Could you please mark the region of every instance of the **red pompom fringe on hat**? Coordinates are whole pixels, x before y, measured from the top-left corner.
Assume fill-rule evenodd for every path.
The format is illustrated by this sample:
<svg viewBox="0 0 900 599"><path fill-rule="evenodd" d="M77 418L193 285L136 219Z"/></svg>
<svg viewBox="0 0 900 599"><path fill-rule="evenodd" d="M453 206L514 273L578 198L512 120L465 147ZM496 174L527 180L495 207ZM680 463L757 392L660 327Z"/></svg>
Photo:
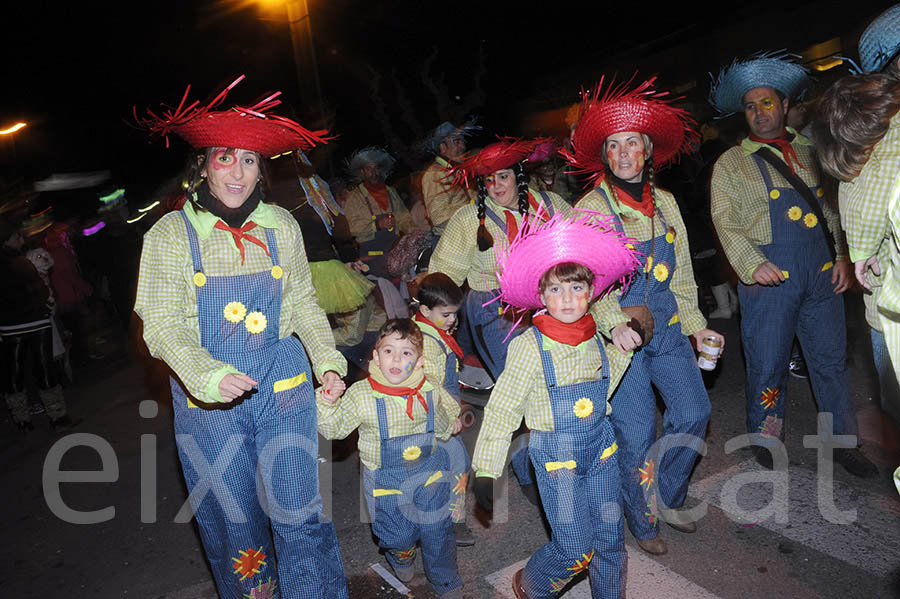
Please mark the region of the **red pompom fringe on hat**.
<svg viewBox="0 0 900 599"><path fill-rule="evenodd" d="M164 136L168 147L170 134L176 134L196 149L211 147L223 147L243 149L258 152L264 157L270 157L289 151L298 149L307 150L320 143L328 143L327 130L310 131L290 119L267 112L282 102L276 98L282 93L278 91L249 107L235 106L229 109L214 111L225 99L229 91L245 78L244 74L225 88L208 104L202 105L197 101L187 104L190 85L186 90L177 108L167 107L160 115L149 109L145 118L138 117L136 107L133 112L136 123L154 134Z"/></svg>
<svg viewBox="0 0 900 599"><path fill-rule="evenodd" d="M590 93L583 93L582 113L572 137L572 151L560 150L561 155L575 168L575 173L589 174L592 182L602 177L607 167L602 159L604 143L609 136L619 132L634 131L648 135L653 142L653 163L658 169L678 160L681 154L689 151L693 143L699 140L699 135L694 128L696 122L685 110L673 107L671 102L680 98L667 98L668 92L656 91L654 87L656 76L629 90L634 77L626 82L615 84L614 79L601 97L604 77Z"/></svg>
<svg viewBox="0 0 900 599"><path fill-rule="evenodd" d="M471 186L476 178L488 175L498 170L512 167L516 163L524 161L529 157L537 146L550 140L550 138L539 138L532 140L522 140L511 137L498 137L499 141L487 146L476 154L469 157L451 170L450 175L454 185Z"/></svg>

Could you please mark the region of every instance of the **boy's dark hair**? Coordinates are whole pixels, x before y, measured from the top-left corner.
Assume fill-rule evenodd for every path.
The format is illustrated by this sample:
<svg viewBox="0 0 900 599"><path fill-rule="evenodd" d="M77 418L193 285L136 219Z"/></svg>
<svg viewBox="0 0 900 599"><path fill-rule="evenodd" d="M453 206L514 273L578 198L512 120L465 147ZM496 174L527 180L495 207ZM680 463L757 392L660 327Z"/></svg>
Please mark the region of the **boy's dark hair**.
<svg viewBox="0 0 900 599"><path fill-rule="evenodd" d="M560 282L582 282L589 285L593 285L595 278L594 273L588 268L579 263L571 262L563 262L548 269L542 276L539 282L539 290L542 294L551 284L551 279L554 278Z"/></svg>
<svg viewBox="0 0 900 599"><path fill-rule="evenodd" d="M429 309L433 309L437 306L458 306L462 303L463 297L463 292L454 282L450 277L443 273L438 272L430 274L423 279L419 285L416 299L422 305Z"/></svg>
<svg viewBox="0 0 900 599"><path fill-rule="evenodd" d="M412 344L420 357L423 353L423 349L424 341L422 332L412 319L406 318L399 318L397 319L390 319L386 321L379 331L375 347L377 349L384 338L395 333L399 334L401 339L408 339Z"/></svg>

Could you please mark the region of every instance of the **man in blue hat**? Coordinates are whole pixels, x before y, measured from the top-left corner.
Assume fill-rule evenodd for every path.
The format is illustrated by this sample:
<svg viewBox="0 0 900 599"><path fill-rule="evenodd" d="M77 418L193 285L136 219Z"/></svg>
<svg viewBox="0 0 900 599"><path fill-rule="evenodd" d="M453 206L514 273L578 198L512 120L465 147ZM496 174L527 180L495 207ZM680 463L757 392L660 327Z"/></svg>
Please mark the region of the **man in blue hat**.
<svg viewBox="0 0 900 599"><path fill-rule="evenodd" d="M427 216L432 225L432 231L435 235L435 241L442 233L451 216L460 208L474 200L475 195L462 186L452 186L450 178L445 178L450 168L462 160L466 150L466 136L473 127L470 123L459 128L448 122L444 122L436 128L431 137L426 141L426 145L435 155L434 161L424 172L422 178L422 193Z"/></svg>
<svg viewBox="0 0 900 599"><path fill-rule="evenodd" d="M895 293L882 291L892 287L888 280L900 280L900 273L891 272L891 225L888 217L889 201L896 193L896 174L900 169L900 114L896 114L890 121L889 129L873 148L861 171L852 180L842 181L839 188L840 213L857 279L870 293L864 294L866 319L869 324L876 369L879 375L881 408L900 420L900 390L897 385L896 365L900 365L900 323L887 317L888 313L895 312L899 304ZM860 64L865 75L880 73L900 82L900 3L886 10L870 23L859 39ZM880 312L879 305L890 312Z"/></svg>
<svg viewBox="0 0 900 599"><path fill-rule="evenodd" d="M747 431L755 435L753 449L759 464L772 468L772 449L783 440L788 368L792 342L796 334L807 359L812 386L820 412L833 414L833 429L824 433L829 436L859 434L849 387L843 293L851 284L852 274L837 211L826 202L812 142L784 124L791 100L808 86L807 70L782 54L762 54L746 61L736 61L722 70L711 88L710 103L723 115L743 112L751 132L739 145L725 152L714 165L711 181L711 215L726 256L740 279L739 294L742 317L742 340L746 361ZM834 450L834 460L855 476L874 476L878 471L854 445Z"/></svg>

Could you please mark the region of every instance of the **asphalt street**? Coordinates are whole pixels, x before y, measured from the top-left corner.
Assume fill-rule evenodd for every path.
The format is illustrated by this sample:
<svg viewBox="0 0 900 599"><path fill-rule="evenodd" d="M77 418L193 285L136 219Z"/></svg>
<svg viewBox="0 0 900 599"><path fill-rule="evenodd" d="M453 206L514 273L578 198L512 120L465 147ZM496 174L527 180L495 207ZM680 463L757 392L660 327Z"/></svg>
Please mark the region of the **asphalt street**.
<svg viewBox="0 0 900 599"><path fill-rule="evenodd" d="M194 524L175 521L187 498L175 449L171 406L162 369L142 355L135 336L108 334L102 348L107 357L79 371L75 383L66 390L71 412L83 422L67 434L52 434L43 415L35 416L36 431L22 436L6 414L0 423L3 481L0 500L4 504L1 591L3 597L140 598L204 599L216 597ZM655 558L640 551L626 531L629 554L628 595L634 598L849 598L900 597L900 500L889 475L900 462L900 435L895 425L881 415L874 400L867 333L854 300L848 323L853 398L858 413L865 454L881 468L878 479L857 480L835 465L834 484L819 490L816 451L803 445L803 436L816 432L816 408L806 380L790 379L786 422L789 468L785 483L740 484L741 476L760 471L748 450L726 451L725 443L744 431L744 380L737 319L710 322L727 336L727 348L717 370L706 377L713 408L705 456L696 467L687 504L708 506L697 532L689 536L663 525L670 553ZM405 596L377 573L372 564L385 564L374 543L361 501L358 457L352 440L320 444L323 497L335 522L352 598L434 597L421 569ZM549 536L544 520L513 483L507 486L508 510L495 512L493 521L484 520L469 503L469 523L477 539L475 547L459 548L458 559L467 598L511 597L509 582L513 574ZM43 479L57 461L61 470L96 471L86 480L60 483L56 500L53 485L44 485ZM92 513L96 523L72 524L59 517L64 508ZM461 433L470 450L474 445L482 411L472 408L471 426ZM577 579L561 597L590 597L587 581ZM833 500L833 509L819 509L827 490Z"/></svg>

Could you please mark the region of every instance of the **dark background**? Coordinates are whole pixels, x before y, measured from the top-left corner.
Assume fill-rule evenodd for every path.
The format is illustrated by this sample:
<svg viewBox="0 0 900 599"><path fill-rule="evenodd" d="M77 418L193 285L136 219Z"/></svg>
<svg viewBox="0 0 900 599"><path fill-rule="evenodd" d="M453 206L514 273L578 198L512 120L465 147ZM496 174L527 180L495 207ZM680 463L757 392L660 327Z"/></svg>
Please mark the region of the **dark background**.
<svg viewBox="0 0 900 599"><path fill-rule="evenodd" d="M485 132L475 143L487 141L494 134L556 133L566 106L577 100L580 87L593 85L603 73L660 75L659 86L686 96L687 106L701 123L713 116L705 102L710 71L717 72L721 64L758 50L786 48L798 54L827 39L840 38L842 54L856 59L856 40L867 23L891 3L867 1L721 3L708 10L703 3L618 3L546 2L531 10L522 2L461 2L310 0L311 21L329 127L340 136L329 149L333 166L358 146L411 144L449 115L427 88L422 73L430 57L429 81L445 85L445 98L465 112L479 116ZM140 3L24 2L4 8L3 29L6 63L0 97L0 129L21 119L30 125L13 136L0 136L0 174L27 183L55 172L111 168L115 181L146 185L174 175L185 162L185 147L177 141L170 150L129 125L133 105L141 111L163 102L176 104L189 83L194 99L204 99L242 73L248 76L228 98L243 103L279 88L303 125L314 126L314 107L298 106L298 84L285 8L272 0L263 3L246 0L164 0ZM387 117L378 117L371 84L375 75L382 77L378 95ZM843 65L820 76L820 85L848 72ZM541 121L526 117L556 109ZM406 162L401 168L419 168Z"/></svg>

